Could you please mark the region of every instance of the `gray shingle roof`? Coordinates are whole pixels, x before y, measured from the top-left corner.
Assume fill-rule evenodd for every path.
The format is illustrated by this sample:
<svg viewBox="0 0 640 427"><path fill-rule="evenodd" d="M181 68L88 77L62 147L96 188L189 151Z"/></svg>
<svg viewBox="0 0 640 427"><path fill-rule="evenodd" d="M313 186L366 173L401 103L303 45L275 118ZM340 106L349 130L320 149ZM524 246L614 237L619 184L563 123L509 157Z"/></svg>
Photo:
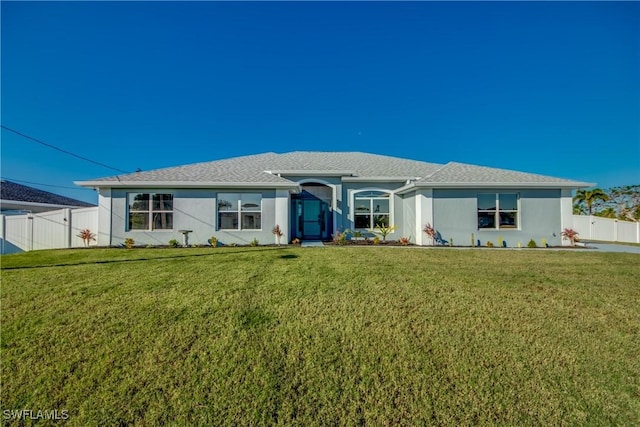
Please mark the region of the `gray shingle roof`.
<svg viewBox="0 0 640 427"><path fill-rule="evenodd" d="M358 152L291 152L278 155L274 160L271 170L283 171L292 170L339 171L352 171L354 176L363 177L412 177L425 176L438 170L442 165L380 155Z"/></svg>
<svg viewBox="0 0 640 427"><path fill-rule="evenodd" d="M67 197L63 196L5 180L0 181L0 199L4 201L35 203L80 207L90 207L95 205Z"/></svg>
<svg viewBox="0 0 640 427"><path fill-rule="evenodd" d="M558 183L571 184L576 182L567 179L551 177L547 176L503 169L472 165L454 162L450 162L433 174L419 181L421 182L436 183L489 183L496 184L500 183L511 184L517 184L526 183L531 184L540 183L538 184Z"/></svg>
<svg viewBox="0 0 640 427"><path fill-rule="evenodd" d="M357 176L422 176L437 170L441 165L372 154L355 152L292 152L282 154L268 153L159 169L103 178L91 181L114 182L146 182L150 181L243 183L285 183L291 182L267 171L279 172L312 170L319 171L352 171Z"/></svg>
<svg viewBox="0 0 640 427"><path fill-rule="evenodd" d="M99 179L91 181L114 182L189 182L250 183L288 183L289 181L272 174L265 172L265 167L271 163L276 155L272 152L256 155L239 157L228 159L159 169L114 176Z"/></svg>
<svg viewBox="0 0 640 427"><path fill-rule="evenodd" d="M422 185L434 184L477 183L495 184L500 183L555 184L580 187L586 185L574 181L521 172L470 165L452 162L444 165L360 152L309 152L297 151L279 154L273 152L153 170L103 178L78 183L87 186L114 186L157 183L168 184L203 184L292 185L296 185L285 176L302 175L306 172L334 172L360 178L375 177L384 178L411 179Z"/></svg>

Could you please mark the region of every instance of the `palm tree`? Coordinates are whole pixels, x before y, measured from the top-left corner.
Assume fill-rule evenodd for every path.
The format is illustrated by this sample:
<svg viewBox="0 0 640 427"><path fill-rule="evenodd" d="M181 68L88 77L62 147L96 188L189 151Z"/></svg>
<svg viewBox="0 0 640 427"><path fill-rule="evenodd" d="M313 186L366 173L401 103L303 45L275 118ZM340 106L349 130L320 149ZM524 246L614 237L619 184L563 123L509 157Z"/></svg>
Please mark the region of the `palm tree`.
<svg viewBox="0 0 640 427"><path fill-rule="evenodd" d="M615 209L612 207L608 207L596 213L596 216L615 219L617 217Z"/></svg>
<svg viewBox="0 0 640 427"><path fill-rule="evenodd" d="M577 204L584 203L587 207L587 211L588 215L592 215L592 205L599 200L606 201L609 199L608 195L601 189L597 188L592 190L578 190L576 194L573 199Z"/></svg>

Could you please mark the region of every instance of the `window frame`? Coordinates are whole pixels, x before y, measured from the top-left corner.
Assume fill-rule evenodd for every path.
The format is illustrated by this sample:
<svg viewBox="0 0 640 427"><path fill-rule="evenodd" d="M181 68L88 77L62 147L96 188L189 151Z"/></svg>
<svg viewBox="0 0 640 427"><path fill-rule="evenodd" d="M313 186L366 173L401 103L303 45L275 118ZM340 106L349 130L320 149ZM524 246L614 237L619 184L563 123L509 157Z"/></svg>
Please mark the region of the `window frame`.
<svg viewBox="0 0 640 427"><path fill-rule="evenodd" d="M250 232L262 231L262 223L263 203L264 197L263 193L229 192L221 192L216 194L216 231L252 231ZM234 210L221 210L220 205L221 195L232 195L237 196L235 208ZM243 214L252 214L259 214L259 218L260 224L259 228L247 228L243 227ZM235 221L237 224L237 228L223 228L220 221L221 214L229 214L231 213L235 213ZM243 208L243 196L248 197L257 197L261 200L259 206L250 208ZM228 197L226 199L234 200Z"/></svg>
<svg viewBox="0 0 640 427"><path fill-rule="evenodd" d="M174 205L175 198L173 192L153 192L135 191L135 192L126 192L127 213L126 218L126 232L163 232L172 231L175 229L174 220L174 214L175 210ZM171 228L154 228L156 214L171 214ZM171 209L154 209L154 196L166 196L170 196L171 205ZM132 214L143 214L147 215L147 228L133 228L131 222ZM133 202L132 198L139 194L148 195L147 202L147 210L137 209L132 209Z"/></svg>
<svg viewBox="0 0 640 427"><path fill-rule="evenodd" d="M521 213L520 192L480 192L476 194L476 226L478 231L498 231L521 230ZM493 195L495 198L495 209L479 209L479 199L481 195ZM516 202L515 209L502 209L500 206L500 196L511 195L515 196ZM515 214L515 226L501 226L500 221L501 213ZM487 214L493 214L494 227L480 227L480 213L487 215Z"/></svg>
<svg viewBox="0 0 640 427"><path fill-rule="evenodd" d="M393 192L388 190L374 188L376 189L362 189L353 192L351 209L353 222L355 230L373 230L376 226L375 217L386 216L388 219L388 227L393 227ZM368 212L360 214L358 214L356 207L358 200L368 200L369 206ZM386 200L388 207L388 211L384 212L376 212L374 206L375 200ZM363 228L356 226L356 220L358 216L369 216L369 227ZM362 196L363 193L382 193L378 195Z"/></svg>

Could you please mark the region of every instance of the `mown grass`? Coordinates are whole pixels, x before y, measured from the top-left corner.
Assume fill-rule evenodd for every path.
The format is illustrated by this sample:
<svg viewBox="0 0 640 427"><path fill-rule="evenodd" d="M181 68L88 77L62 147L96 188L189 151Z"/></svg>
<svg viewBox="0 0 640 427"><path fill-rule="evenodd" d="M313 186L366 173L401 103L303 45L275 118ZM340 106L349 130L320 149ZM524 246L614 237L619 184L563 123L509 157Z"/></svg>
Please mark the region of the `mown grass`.
<svg viewBox="0 0 640 427"><path fill-rule="evenodd" d="M444 425L640 425L640 259L637 255L597 253L586 251L442 250L407 248L285 248L222 248L147 250L73 250L36 252L2 257L1 319L2 409L69 410L68 425Z"/></svg>

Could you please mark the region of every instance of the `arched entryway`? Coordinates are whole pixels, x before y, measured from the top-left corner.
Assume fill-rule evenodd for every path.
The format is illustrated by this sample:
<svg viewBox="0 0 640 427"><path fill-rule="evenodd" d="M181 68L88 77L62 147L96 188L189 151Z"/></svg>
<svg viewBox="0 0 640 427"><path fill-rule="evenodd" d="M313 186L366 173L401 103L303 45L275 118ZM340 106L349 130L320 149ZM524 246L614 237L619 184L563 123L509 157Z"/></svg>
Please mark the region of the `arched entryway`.
<svg viewBox="0 0 640 427"><path fill-rule="evenodd" d="M333 189L325 184L313 182L301 184L302 191L298 194L292 195L292 237L296 237L302 240L330 240L333 227L333 214L332 209Z"/></svg>

